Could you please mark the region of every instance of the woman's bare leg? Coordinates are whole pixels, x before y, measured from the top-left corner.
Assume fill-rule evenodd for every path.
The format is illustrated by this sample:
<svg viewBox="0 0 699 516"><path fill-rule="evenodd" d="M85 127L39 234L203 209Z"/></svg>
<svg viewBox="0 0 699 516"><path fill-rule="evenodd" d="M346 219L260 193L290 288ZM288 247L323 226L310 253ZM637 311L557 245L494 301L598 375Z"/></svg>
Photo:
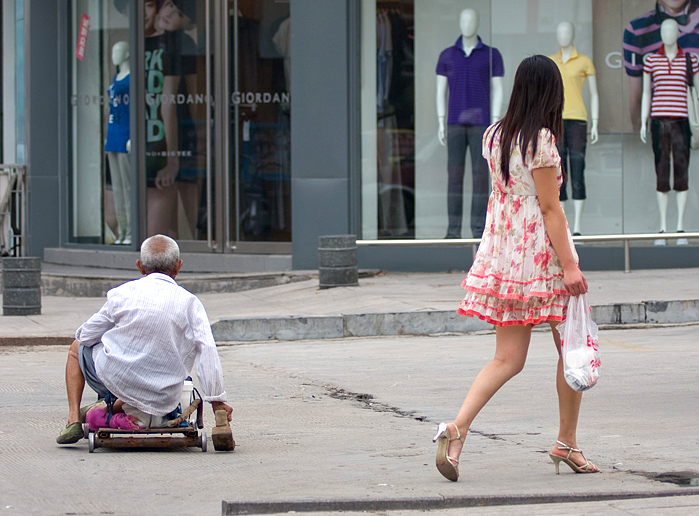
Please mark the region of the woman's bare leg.
<svg viewBox="0 0 699 516"><path fill-rule="evenodd" d="M459 412L453 423L449 425L451 437L455 437L454 424L458 428L463 441L475 417L497 391L510 379L521 371L525 363L531 336L532 326L497 326L496 331L496 349L494 358L480 371L470 388ZM464 442L456 440L450 443L448 455L454 459L458 459Z"/></svg>
<svg viewBox="0 0 699 516"><path fill-rule="evenodd" d="M563 443L573 448L578 448L576 437L577 426L582 397L582 392L575 391L568 385L564 377L564 373L563 362L561 352L561 342L560 335L556 327L558 323L550 323L554 340L558 353L558 359L556 379L556 386L559 403L559 431L557 439ZM569 458L579 466L585 465L586 461L580 453L573 453ZM558 450L555 445L552 452L556 455L567 456L568 451Z"/></svg>

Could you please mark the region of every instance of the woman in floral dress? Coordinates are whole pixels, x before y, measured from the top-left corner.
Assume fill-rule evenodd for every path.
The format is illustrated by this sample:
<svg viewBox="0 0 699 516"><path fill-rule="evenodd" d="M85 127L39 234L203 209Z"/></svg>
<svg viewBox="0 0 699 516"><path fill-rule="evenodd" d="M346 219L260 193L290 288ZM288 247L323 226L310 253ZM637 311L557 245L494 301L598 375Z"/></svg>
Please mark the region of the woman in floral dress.
<svg viewBox="0 0 699 516"><path fill-rule="evenodd" d="M455 420L450 423L440 423L435 439L439 444L436 463L441 474L454 482L459 477L458 461L468 429L475 417L500 387L523 369L533 326L547 321L550 325L559 356L556 381L559 403L560 424L558 438L550 455L558 471L559 462L563 461L577 473L590 473L600 471L577 450L576 431L582 393L572 390L565 381L560 351L560 337L555 326L563 319L569 295L577 296L587 291L587 283L578 266L578 259L558 195L563 176L555 139L562 136L563 86L559 70L552 60L539 54L524 60L517 69L508 110L503 119L486 130L483 141L483 156L488 161L493 187L489 202L485 231L472 267L462 285L468 291L458 310L462 315L478 317L496 326L496 349L494 359L482 369L475 379Z"/></svg>

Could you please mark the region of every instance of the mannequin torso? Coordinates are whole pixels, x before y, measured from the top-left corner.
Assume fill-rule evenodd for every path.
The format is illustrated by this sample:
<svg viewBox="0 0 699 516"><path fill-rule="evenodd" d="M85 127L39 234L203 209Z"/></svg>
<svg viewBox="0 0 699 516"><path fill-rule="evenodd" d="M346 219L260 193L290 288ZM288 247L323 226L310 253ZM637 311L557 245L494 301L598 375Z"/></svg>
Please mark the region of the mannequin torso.
<svg viewBox="0 0 699 516"><path fill-rule="evenodd" d="M117 69L113 82L108 91L110 100L110 110L107 129L107 138L105 144L105 150L109 152L128 153L129 149L129 78L130 72L128 43L123 40L114 44L112 48L112 61Z"/></svg>
<svg viewBox="0 0 699 516"><path fill-rule="evenodd" d="M438 137L441 144L446 146L446 125L454 123L469 125L488 125L500 119L503 100L503 77L504 73L502 57L497 49L486 46L481 41L477 33L479 21L478 14L475 10L468 8L462 11L460 17L461 35L456 44L442 52L437 68L436 101L438 120ZM451 95L456 98L466 98L469 103L475 96L473 92L465 90L469 83L474 84L474 88L486 95L485 116L471 118L460 116ZM473 73L477 64L483 64L486 74ZM482 84L483 80L487 81L485 89ZM464 59L469 60L468 65ZM479 55L482 50L484 55Z"/></svg>
<svg viewBox="0 0 699 516"><path fill-rule="evenodd" d="M654 99L659 99L662 92L662 83L672 78L672 69L678 69L685 74L681 81L686 85L686 58L677 59L680 54L684 55L677 43L679 35L679 28L676 21L667 18L661 25L661 37L663 45L658 53L647 55L644 63L643 84L643 90L641 102L641 123L640 136L642 141L646 143L648 121L651 116L664 116L687 117L686 98L678 113L662 113L654 109ZM655 73L656 69L669 71L667 77ZM699 85L699 73L694 73L694 83ZM652 90L654 81L656 90L655 95ZM691 62L696 63L696 57L692 56ZM659 67L654 66L661 62Z"/></svg>
<svg viewBox="0 0 699 516"><path fill-rule="evenodd" d="M583 103L582 90L584 81L588 82L590 97L590 116L592 123L590 130L590 141L593 145L598 139L599 97L596 81L595 69L591 60L586 56L578 53L573 43L574 39L574 26L569 22L561 22L557 28L557 38L559 45L559 50L558 54L550 56L558 65L564 82L565 102L563 119L582 120L587 121L587 112Z"/></svg>

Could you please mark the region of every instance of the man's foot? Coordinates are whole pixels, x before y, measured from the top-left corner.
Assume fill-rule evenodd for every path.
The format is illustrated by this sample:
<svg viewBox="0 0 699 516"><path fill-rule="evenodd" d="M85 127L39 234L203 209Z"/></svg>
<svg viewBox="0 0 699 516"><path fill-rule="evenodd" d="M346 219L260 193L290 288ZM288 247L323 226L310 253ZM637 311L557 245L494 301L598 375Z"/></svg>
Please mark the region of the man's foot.
<svg viewBox="0 0 699 516"><path fill-rule="evenodd" d="M56 439L57 444L72 444L77 442L84 437L84 432L82 424L79 422L76 422L69 424L64 428Z"/></svg>

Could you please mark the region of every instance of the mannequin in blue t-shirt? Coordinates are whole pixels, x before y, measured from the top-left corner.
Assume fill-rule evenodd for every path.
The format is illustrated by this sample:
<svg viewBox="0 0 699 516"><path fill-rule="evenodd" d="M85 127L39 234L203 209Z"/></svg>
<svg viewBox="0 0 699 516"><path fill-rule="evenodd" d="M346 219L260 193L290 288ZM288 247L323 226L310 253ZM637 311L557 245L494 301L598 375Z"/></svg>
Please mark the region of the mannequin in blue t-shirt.
<svg viewBox="0 0 699 516"><path fill-rule="evenodd" d="M108 90L109 98L109 114L105 149L110 169L116 217L118 226L117 237L114 243L127 245L131 244L130 203L131 192L130 183L130 166L128 153L130 149L129 84L130 69L129 64L129 47L127 42L121 41L114 44L112 51L112 62L118 69Z"/></svg>
<svg viewBox="0 0 699 516"><path fill-rule="evenodd" d="M447 198L448 226L446 238L461 238L463 203L463 182L466 153L470 146L472 168L471 230L474 238L481 238L484 228L490 190L488 166L482 155L481 147L483 134L488 125L500 119L503 100L503 83L504 69L502 57L498 50L483 44L478 34L479 16L475 9L468 8L461 11L460 24L461 35L454 45L441 52L437 66L436 103L439 127L438 134L440 144L448 146L448 191Z"/></svg>

